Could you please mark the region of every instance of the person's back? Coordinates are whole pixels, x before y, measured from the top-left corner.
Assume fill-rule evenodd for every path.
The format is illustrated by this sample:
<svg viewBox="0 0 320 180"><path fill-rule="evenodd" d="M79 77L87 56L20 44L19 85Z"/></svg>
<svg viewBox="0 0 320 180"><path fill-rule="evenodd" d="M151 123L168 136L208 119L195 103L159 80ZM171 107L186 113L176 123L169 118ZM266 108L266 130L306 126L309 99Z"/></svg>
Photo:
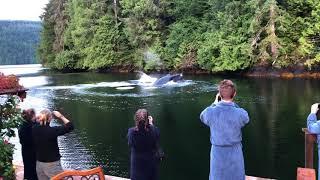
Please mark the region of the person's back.
<svg viewBox="0 0 320 180"><path fill-rule="evenodd" d="M19 127L18 132L19 137L21 146L21 151L23 160L24 168L24 179L31 180L37 180L36 167L36 154L35 149L32 138L32 126L34 125L35 117L35 111L32 109L28 109L23 111L22 115L24 119L24 120L23 124Z"/></svg>
<svg viewBox="0 0 320 180"><path fill-rule="evenodd" d="M128 133L128 144L130 148L131 152L130 159L130 180L154 180L158 179L158 167L159 161L155 155L159 141L159 131L152 123L152 118L148 114L145 109L139 109L136 113L136 118L135 116L136 123L136 127L129 128ZM150 118L150 123L148 122Z"/></svg>
<svg viewBox="0 0 320 180"><path fill-rule="evenodd" d="M73 129L73 127L71 123L61 126L54 127L50 127L49 124L45 125L36 124L33 128L33 137L36 147L37 151L36 156L37 154L37 160L41 162L51 162L59 160L61 156L59 152L58 143L58 139L57 141L58 136L63 135L69 132Z"/></svg>
<svg viewBox="0 0 320 180"><path fill-rule="evenodd" d="M241 128L248 122L247 113L244 109L240 108L234 103L228 103L221 101L215 105L209 107L203 112L207 113L201 115L207 117L201 117L204 123L210 127L211 134L210 141L211 139L211 144L215 145L226 146L231 145L242 142L242 137Z"/></svg>
<svg viewBox="0 0 320 180"><path fill-rule="evenodd" d="M36 151L37 164L36 165L38 179L43 180L49 179L54 176L62 172L63 170L61 166L60 160L61 156L59 152L57 137L65 134L73 130L73 124L66 118L62 114L54 110L52 114L63 122L63 125L61 126L50 127L50 122L52 118L51 112L48 110L43 110L38 117L39 124L33 126L32 135Z"/></svg>
<svg viewBox="0 0 320 180"><path fill-rule="evenodd" d="M248 113L232 101L236 93L235 88L231 80L225 80L220 82L219 88L219 92L216 97L214 104L208 107L200 113L200 117L201 121L210 128L210 140L212 145L210 155L210 171L209 180L215 180L217 179L222 180L245 180L245 172L241 140L242 142L242 137L241 128L249 122ZM222 100L218 101L221 96Z"/></svg>
<svg viewBox="0 0 320 180"><path fill-rule="evenodd" d="M156 127L152 126L150 126L148 131L144 130L138 130L134 127L129 129L128 132L128 136L130 148L131 148L132 152L137 153L150 153L154 151L156 149L157 145L157 140L159 136L159 131Z"/></svg>

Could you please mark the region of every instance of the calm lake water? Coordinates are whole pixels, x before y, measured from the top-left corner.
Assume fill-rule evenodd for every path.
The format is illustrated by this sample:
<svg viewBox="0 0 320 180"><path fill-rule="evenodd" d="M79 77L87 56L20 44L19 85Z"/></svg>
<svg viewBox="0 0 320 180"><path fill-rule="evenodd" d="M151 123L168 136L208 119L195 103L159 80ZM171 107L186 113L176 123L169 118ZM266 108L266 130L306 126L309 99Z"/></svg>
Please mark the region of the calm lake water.
<svg viewBox="0 0 320 180"><path fill-rule="evenodd" d="M147 76L140 77L136 74L116 74L76 73L66 74L50 72L36 65L27 66L0 66L0 71L7 73L15 73L19 75L23 84L30 89L25 100L21 106L25 108L34 107L38 113L43 108L55 109L62 112L75 123L76 130L58 140L62 156L62 163L65 168L82 169L98 166L103 166L106 174L124 177L129 177L129 153L126 136L128 128L134 125L133 114L139 108L147 108L154 118L155 124L161 129L161 144L166 154L166 159L161 163L160 180L189 180L193 179L202 180L208 179L210 142L209 141L209 129L199 122L199 114L204 108L212 103L217 90L217 83L225 77L213 76L187 75L183 76L187 81L178 84L172 83L160 88L151 87ZM246 171L246 175L283 179L296 179L296 167L304 167L304 136L300 128L305 126L311 103L320 102L320 85L319 80L311 79L298 79L286 80L274 78L231 78L236 83L238 91L236 101L239 105L248 110L250 117L250 122L243 130L243 146Z"/></svg>

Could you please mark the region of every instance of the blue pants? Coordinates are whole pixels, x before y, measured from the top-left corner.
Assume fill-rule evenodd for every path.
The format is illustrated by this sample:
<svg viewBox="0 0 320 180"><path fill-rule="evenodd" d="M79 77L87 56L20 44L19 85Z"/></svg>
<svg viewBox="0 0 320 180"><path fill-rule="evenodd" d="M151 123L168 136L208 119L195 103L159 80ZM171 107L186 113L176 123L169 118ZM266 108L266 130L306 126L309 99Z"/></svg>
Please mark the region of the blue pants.
<svg viewBox="0 0 320 180"><path fill-rule="evenodd" d="M209 180L245 180L245 172L243 154L242 149L242 145L241 143L230 146L217 146L213 145L211 146L210 161L210 171Z"/></svg>

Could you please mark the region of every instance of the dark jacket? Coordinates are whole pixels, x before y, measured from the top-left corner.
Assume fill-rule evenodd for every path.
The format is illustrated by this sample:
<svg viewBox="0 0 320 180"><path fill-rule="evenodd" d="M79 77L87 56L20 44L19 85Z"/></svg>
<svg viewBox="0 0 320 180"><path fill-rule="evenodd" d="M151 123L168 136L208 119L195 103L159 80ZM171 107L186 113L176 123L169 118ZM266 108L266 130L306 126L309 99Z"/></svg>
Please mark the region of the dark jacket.
<svg viewBox="0 0 320 180"><path fill-rule="evenodd" d="M36 124L33 128L32 135L36 150L36 157L38 161L43 162L54 162L60 160L61 154L60 156L59 149L57 139L57 137L65 134L68 133L74 129L73 124L70 122L66 124L61 126L51 127L48 125L44 125Z"/></svg>
<svg viewBox="0 0 320 180"><path fill-rule="evenodd" d="M28 121L24 121L20 128L19 127L18 133L20 141L22 154L23 161L24 167L24 179L31 180L37 180L36 165L36 154L35 149L32 138L32 125L33 127L34 123Z"/></svg>
<svg viewBox="0 0 320 180"><path fill-rule="evenodd" d="M157 149L159 142L159 137L160 133L158 128L154 126L150 126L150 130L138 130L134 127L128 130L128 143L131 151L130 170L130 180L154 180L158 179L158 170L159 160L155 157L155 153Z"/></svg>

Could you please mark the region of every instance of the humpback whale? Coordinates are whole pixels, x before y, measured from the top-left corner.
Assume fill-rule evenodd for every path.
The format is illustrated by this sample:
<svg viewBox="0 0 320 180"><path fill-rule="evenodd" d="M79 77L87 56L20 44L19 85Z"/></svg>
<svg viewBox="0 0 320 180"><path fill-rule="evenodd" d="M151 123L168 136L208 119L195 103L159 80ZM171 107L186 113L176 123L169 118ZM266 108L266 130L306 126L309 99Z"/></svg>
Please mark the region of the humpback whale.
<svg viewBox="0 0 320 180"><path fill-rule="evenodd" d="M172 74L168 74L156 80L153 84L155 86L161 86L169 82L170 81L175 81L173 82L182 81L183 79L182 74L176 74L170 75Z"/></svg>

